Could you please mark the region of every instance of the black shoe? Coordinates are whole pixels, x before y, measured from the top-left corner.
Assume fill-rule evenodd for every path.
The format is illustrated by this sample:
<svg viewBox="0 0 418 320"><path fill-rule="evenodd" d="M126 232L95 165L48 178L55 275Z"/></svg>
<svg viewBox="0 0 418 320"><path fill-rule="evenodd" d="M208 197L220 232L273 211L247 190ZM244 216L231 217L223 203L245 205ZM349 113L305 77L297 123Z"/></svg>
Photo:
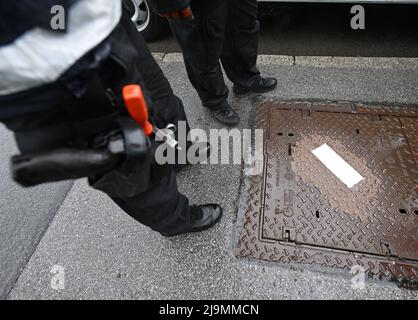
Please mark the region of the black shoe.
<svg viewBox="0 0 418 320"><path fill-rule="evenodd" d="M238 85L234 85L233 90L234 94L237 96L243 96L250 93L265 93L274 90L277 86L278 81L274 78L260 78L257 82L250 87L245 87Z"/></svg>
<svg viewBox="0 0 418 320"><path fill-rule="evenodd" d="M164 236L167 237L179 235L185 233L200 232L208 229L215 225L219 221L222 216L223 212L222 208L216 204L206 204L208 205L194 206L191 207L190 216L190 223L184 226L184 228L177 231L173 233L160 233Z"/></svg>
<svg viewBox="0 0 418 320"><path fill-rule="evenodd" d="M186 156L186 160L187 162L184 164L175 164L174 166L174 170L177 174L178 173L191 164L189 163L187 157L189 149L193 146L196 150L196 154L195 155L197 159L201 160L205 159L209 159L210 154L211 150L211 145L207 142L197 142L193 143L189 141L187 143Z"/></svg>
<svg viewBox="0 0 418 320"><path fill-rule="evenodd" d="M230 104L225 104L224 106L219 108L220 109L212 110L211 112L214 118L218 121L226 125L232 126L237 124L241 121L239 116L233 108L228 105Z"/></svg>

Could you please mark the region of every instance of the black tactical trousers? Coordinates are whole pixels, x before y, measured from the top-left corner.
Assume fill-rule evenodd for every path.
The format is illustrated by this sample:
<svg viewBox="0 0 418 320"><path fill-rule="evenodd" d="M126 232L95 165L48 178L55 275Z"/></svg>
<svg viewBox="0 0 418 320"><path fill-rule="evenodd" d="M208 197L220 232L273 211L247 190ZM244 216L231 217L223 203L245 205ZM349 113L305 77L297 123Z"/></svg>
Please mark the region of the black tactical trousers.
<svg viewBox="0 0 418 320"><path fill-rule="evenodd" d="M45 104L50 104L53 108L39 112L29 112L24 115L12 116L5 116L6 112L0 118L15 134L16 140L22 154L51 150L66 147L79 146L79 141L87 141L97 134L105 132L114 125L115 121L125 110L117 109L109 104L103 94L97 94L97 87L93 81L88 87L86 94L69 106L52 101L56 97L60 97L57 87L39 88L30 93L36 98L27 101L41 101ZM154 122L161 127L171 123L175 124L179 121L187 121L182 102L179 98L174 95L169 83L151 54L142 38L130 21L129 16L124 15L122 21L108 40L113 45L112 54L101 69L102 81L106 76L117 94L124 84L139 83L148 99L149 105ZM154 164L151 169L151 182L149 188L144 192L130 196L111 197L120 207L136 220L158 232L169 233L175 232L189 219L190 209L188 198L178 192L175 173L171 166L162 166ZM0 109L6 110L8 101L9 106L28 94L18 95L10 99L0 100ZM122 65L127 67L124 74ZM105 181L111 185L113 181ZM22 105L14 108L26 107Z"/></svg>
<svg viewBox="0 0 418 320"><path fill-rule="evenodd" d="M196 19L189 21L174 21L170 23L183 52L184 60L190 81L197 91L202 101L203 106L213 110L224 105L228 96L228 89L225 84L219 59L221 61L227 76L234 83L246 87L250 86L261 77L256 65L258 52L259 30L259 23L257 19L257 0L194 0L190 3Z"/></svg>

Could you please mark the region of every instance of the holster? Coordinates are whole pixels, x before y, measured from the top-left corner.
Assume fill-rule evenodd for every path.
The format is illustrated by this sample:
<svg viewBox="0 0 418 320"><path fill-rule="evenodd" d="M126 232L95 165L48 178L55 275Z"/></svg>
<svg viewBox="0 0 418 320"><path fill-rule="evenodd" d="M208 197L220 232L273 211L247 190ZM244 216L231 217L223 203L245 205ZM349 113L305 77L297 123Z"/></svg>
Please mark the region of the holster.
<svg viewBox="0 0 418 320"><path fill-rule="evenodd" d="M91 186L102 191L115 198L121 198L132 197L144 192L149 188L151 183L153 158L152 153L151 142L136 122L129 118L122 118L118 121L123 131L125 150L123 161L116 167L112 170L102 174L89 175L89 182Z"/></svg>
<svg viewBox="0 0 418 320"><path fill-rule="evenodd" d="M30 187L45 183L88 177L91 185L97 189L101 190L113 197L130 197L145 191L149 188L151 177L151 143L142 130L132 119L123 117L117 120L117 125L114 130L95 137L91 143L91 147L82 149L74 148L66 148L53 150L41 153L18 155L11 158L11 170L14 180L25 187Z"/></svg>

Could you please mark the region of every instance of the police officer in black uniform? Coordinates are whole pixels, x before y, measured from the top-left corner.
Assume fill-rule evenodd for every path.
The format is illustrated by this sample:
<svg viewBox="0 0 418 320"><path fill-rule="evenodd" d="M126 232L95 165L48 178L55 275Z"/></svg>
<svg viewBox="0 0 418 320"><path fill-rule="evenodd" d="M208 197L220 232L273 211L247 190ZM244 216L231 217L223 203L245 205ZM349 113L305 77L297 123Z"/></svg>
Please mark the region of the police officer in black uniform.
<svg viewBox="0 0 418 320"><path fill-rule="evenodd" d="M256 65L258 52L259 32L260 28L257 18L257 0L149 0L157 12L169 19L171 26L182 49L185 63L189 78L201 98L203 106L209 109L214 117L222 123L229 125L237 124L240 120L238 115L230 106L227 101L229 91L224 81L220 61L228 77L234 84L233 92L239 97L251 92L264 93L275 89L278 81L273 78L262 78ZM190 19L192 11L194 19Z"/></svg>
<svg viewBox="0 0 418 320"><path fill-rule="evenodd" d="M163 128L169 124L176 124L180 121L187 121L181 100L175 96L168 82L130 19L128 8L119 0L46 0L35 2L28 0L20 0L15 2L1 1L0 6L0 120L14 132L17 143L22 154L50 153L65 148L78 148L86 151L99 137L108 135L123 123L132 126L122 100L121 93L126 84L140 84L147 100L151 119L155 127ZM133 218L165 236L171 236L183 233L201 231L214 225L221 218L222 210L218 205L190 206L187 197L178 192L175 171L171 165L160 166L154 162L146 166L140 162L128 162L127 157L118 166L100 174L91 174L88 178L92 186L106 193ZM51 8L58 4L67 12L68 29L53 31L50 26ZM74 168L71 155L64 164Z"/></svg>

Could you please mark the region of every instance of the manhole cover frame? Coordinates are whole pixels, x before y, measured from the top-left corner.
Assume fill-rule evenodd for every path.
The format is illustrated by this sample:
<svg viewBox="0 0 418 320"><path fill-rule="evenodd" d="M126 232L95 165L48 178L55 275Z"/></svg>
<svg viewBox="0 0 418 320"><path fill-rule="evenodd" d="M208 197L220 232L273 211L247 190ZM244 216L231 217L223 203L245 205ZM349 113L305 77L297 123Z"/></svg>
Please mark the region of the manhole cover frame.
<svg viewBox="0 0 418 320"><path fill-rule="evenodd" d="M409 287L416 288L418 283L418 260L404 260L394 256L381 256L362 252L348 251L334 248L316 247L310 244L298 243L295 239L294 229L290 228L286 231L288 238L276 239L269 239L263 236L263 214L264 206L262 202L264 189L263 185L266 181L263 172L263 176L247 177L248 187L246 191L245 204L242 229L240 229L239 241L235 252L236 256L281 263L297 263L344 269L348 270L357 265L363 267L367 274L372 278L392 280L402 284L407 283ZM270 110L290 110L302 112L308 116L313 112L324 112L328 113L368 115L374 117L391 116L416 121L418 117L418 108L410 106L394 107L345 102L337 102L281 101L261 101L256 104L255 128L268 130L269 121L268 117ZM412 150L417 159L417 150Z"/></svg>

